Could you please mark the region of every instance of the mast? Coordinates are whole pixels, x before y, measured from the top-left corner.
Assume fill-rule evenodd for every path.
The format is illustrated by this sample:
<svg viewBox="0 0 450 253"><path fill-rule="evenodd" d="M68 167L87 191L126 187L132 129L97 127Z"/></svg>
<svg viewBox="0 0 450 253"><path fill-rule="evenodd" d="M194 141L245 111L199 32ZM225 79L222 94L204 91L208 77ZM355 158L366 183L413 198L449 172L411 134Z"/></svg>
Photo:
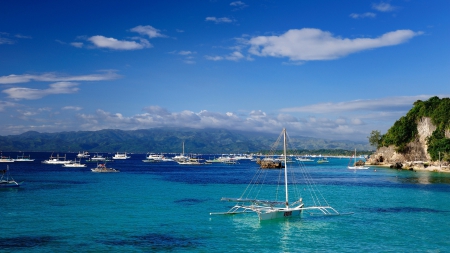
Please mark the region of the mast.
<svg viewBox="0 0 450 253"><path fill-rule="evenodd" d="M185 153L184 148L184 142L183 140L182 149L183 147L183 151L182 155L184 156L184 151Z"/></svg>
<svg viewBox="0 0 450 253"><path fill-rule="evenodd" d="M288 190L287 173L287 155L286 148L287 150L286 135L286 130L287 129L283 128L284 142L284 162L285 166L284 170L285 176L285 183L286 201L286 208L289 208L288 195Z"/></svg>

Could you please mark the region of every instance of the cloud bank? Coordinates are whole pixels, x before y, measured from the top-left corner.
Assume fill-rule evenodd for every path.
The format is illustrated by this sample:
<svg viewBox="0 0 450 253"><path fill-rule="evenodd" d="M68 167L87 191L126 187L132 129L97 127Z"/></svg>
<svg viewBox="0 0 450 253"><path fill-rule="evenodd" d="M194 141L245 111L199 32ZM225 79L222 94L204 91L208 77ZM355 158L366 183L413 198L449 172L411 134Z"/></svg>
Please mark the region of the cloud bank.
<svg viewBox="0 0 450 253"><path fill-rule="evenodd" d="M305 28L299 30L295 29L290 30L283 34L278 36L259 36L251 38L248 42L250 46L249 53L258 56L265 57L269 56L274 57L286 57L293 61L331 60L343 57L353 53L382 47L398 45L407 41L414 37L423 34L420 32L416 32L409 30L399 30L386 33L377 38L362 38L352 39L336 37L329 32L323 31L319 29Z"/></svg>
<svg viewBox="0 0 450 253"><path fill-rule="evenodd" d="M0 76L0 84L26 83L31 81L50 82L59 82L88 81L100 81L117 79L122 77L115 72L117 71L106 70L108 71L101 71L101 74L96 74L73 76L67 76L59 75L55 73L48 73L37 75L25 74L21 75L17 75L13 74L6 76Z"/></svg>

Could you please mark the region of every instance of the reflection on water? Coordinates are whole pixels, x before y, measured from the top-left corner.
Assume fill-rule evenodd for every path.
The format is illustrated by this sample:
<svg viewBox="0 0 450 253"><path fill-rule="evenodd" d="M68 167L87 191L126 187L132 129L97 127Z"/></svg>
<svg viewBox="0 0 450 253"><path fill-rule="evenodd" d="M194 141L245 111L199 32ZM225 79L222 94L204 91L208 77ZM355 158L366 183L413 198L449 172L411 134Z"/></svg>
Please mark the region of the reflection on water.
<svg viewBox="0 0 450 253"><path fill-rule="evenodd" d="M407 174L406 175L402 175L400 171L400 175L396 177L396 179L399 183L416 184L450 184L450 175L447 173L424 172L407 172Z"/></svg>

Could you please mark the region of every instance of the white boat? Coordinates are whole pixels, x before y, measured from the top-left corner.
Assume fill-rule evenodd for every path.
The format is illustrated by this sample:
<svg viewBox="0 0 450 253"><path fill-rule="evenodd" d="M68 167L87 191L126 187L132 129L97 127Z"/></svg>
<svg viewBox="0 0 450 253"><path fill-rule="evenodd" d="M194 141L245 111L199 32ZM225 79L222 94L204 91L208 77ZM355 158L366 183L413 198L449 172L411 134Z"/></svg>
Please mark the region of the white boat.
<svg viewBox="0 0 450 253"><path fill-rule="evenodd" d="M277 141L278 145L281 138L283 139L284 179L281 175L275 177L279 179L279 183L284 185L284 190L279 190L278 187L270 187L271 191L275 197L275 200L270 200L260 199L259 196L264 195L263 197L271 195L262 192L264 181L262 180L267 178L265 173L269 173L274 170L259 169L253 180L243 193L240 198L222 198L221 201L233 202L237 202L229 211L222 213L209 213L212 215L220 214L225 215L229 214L250 213L256 213L260 221L267 220L288 218L300 215L304 210L310 211L314 214L327 215L343 215L327 204L322 194L317 194L318 190L308 173L304 167L303 163L297 163L298 167L287 162L287 143L288 139L286 130L284 128ZM296 188L296 184L292 179L297 178L294 173L306 176L306 182L310 184L307 188L311 190L312 203L316 205L307 207L304 206L303 200L300 196L300 189ZM285 199L278 199L277 197L282 195L283 191L285 194ZM292 202L288 193L295 195ZM291 177L289 183L288 182L288 175ZM304 185L298 188L305 188ZM274 144L273 148L277 148Z"/></svg>
<svg viewBox="0 0 450 253"><path fill-rule="evenodd" d="M101 162L106 161L106 158L101 155L97 154L87 160L86 162Z"/></svg>
<svg viewBox="0 0 450 253"><path fill-rule="evenodd" d="M329 163L329 160L325 157L321 158L316 162L319 163Z"/></svg>
<svg viewBox="0 0 450 253"><path fill-rule="evenodd" d="M116 160L121 159L121 160L128 159L131 157L126 155L128 154L126 152L122 153L117 152L117 153L111 158Z"/></svg>
<svg viewBox="0 0 450 253"><path fill-rule="evenodd" d="M359 170L364 169L368 169L371 167L365 166L364 166L364 162L361 161L363 160L361 160L357 161L356 158L356 150L355 148L355 152L353 156L354 160L353 158L353 166L351 166L351 163L352 159L350 158L348 166L348 169ZM357 165L358 162L361 162L363 165Z"/></svg>
<svg viewBox="0 0 450 253"><path fill-rule="evenodd" d="M86 167L86 164L81 164L81 159L77 162L76 158L75 161L69 163L63 164L63 167Z"/></svg>
<svg viewBox="0 0 450 253"><path fill-rule="evenodd" d="M90 156L89 152L85 151L81 152L80 151L77 155L77 158L86 158L90 157Z"/></svg>
<svg viewBox="0 0 450 253"><path fill-rule="evenodd" d="M141 160L144 162L167 162L174 161L173 159L165 157L165 156L161 154L149 153L148 153L145 160Z"/></svg>
<svg viewBox="0 0 450 253"><path fill-rule="evenodd" d="M18 183L10 176L9 171L9 165L7 165L7 169L3 170L0 171L2 174L1 178L0 179L0 188L4 188L19 187L21 183Z"/></svg>
<svg viewBox="0 0 450 253"><path fill-rule="evenodd" d="M176 156L172 158L172 160L179 163L180 162L186 161L190 159L189 158L188 156L185 156L185 152L184 143L183 141L182 147L182 151L183 151L180 155L176 155Z"/></svg>
<svg viewBox="0 0 450 253"><path fill-rule="evenodd" d="M30 154L29 156L25 156L23 153L22 156L20 156L18 155L16 159L13 160L16 162L31 162L35 161L35 159L31 159Z"/></svg>
<svg viewBox="0 0 450 253"><path fill-rule="evenodd" d="M206 163L201 162L201 159L195 158L189 158L189 159L181 161L176 162L181 165L202 165Z"/></svg>
<svg viewBox="0 0 450 253"><path fill-rule="evenodd" d="M11 162L14 162L15 160L9 157L1 156L0 159L0 163L2 163L9 162L7 163Z"/></svg>
<svg viewBox="0 0 450 253"><path fill-rule="evenodd" d="M296 160L302 162L314 162L314 160L306 157L297 157Z"/></svg>
<svg viewBox="0 0 450 253"><path fill-rule="evenodd" d="M98 164L96 168L92 168L91 170L92 172L101 173L112 173L119 172L121 171L112 168L108 168L107 169L106 164Z"/></svg>
<svg viewBox="0 0 450 253"><path fill-rule="evenodd" d="M73 162L69 160L66 160L66 155L63 156L65 157L60 157L59 154L55 157L53 157L53 153L50 158L47 160L42 161L42 163L47 164L64 164Z"/></svg>

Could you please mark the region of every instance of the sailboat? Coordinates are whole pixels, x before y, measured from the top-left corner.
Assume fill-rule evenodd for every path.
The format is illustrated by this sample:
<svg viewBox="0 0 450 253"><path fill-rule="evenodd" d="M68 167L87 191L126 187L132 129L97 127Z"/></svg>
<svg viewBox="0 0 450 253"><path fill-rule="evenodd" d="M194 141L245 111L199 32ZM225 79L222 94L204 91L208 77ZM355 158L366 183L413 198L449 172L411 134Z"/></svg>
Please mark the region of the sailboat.
<svg viewBox="0 0 450 253"><path fill-rule="evenodd" d="M281 136L283 139L283 150L284 170L280 170L280 174L278 177L283 182L281 173L284 171L284 190L276 188L275 195L276 197L284 191L285 198L284 200L267 200L258 198L262 189L262 185L267 177L267 175L261 175L275 170L269 170L259 169L252 181L241 196L238 198L222 198L221 201L237 202L229 211L221 213L210 213L210 215L221 215L247 213L257 213L260 221L266 220L281 219L300 216L303 211L307 210L313 215L343 215L330 206L318 191L304 167L304 163L298 162L297 164L301 174L305 176L305 182L309 184L307 188L311 191L312 202L316 204L313 206L305 206L303 199L300 195L300 190L296 188L292 189L295 185L292 179L288 184L288 175L295 178L294 164L287 162L287 132L284 128L276 143L280 142ZM289 193L295 196L291 202Z"/></svg>
<svg viewBox="0 0 450 253"><path fill-rule="evenodd" d="M354 160L353 166L351 166L351 163L352 159L350 158L348 166L348 169L355 169L353 170L360 169L368 169L371 167L365 166L364 167L364 162L360 161L356 161L356 148L355 151L353 158L354 156L353 162ZM358 163L359 162L363 165L358 165Z"/></svg>
<svg viewBox="0 0 450 253"><path fill-rule="evenodd" d="M179 163L180 162L184 162L189 160L189 157L185 156L185 153L184 142L183 140L182 147L182 151L183 151L180 155L176 155L176 156L172 158L173 160Z"/></svg>
<svg viewBox="0 0 450 253"><path fill-rule="evenodd" d="M9 165L7 165L7 169L5 170L1 170L2 175L0 179L0 188L6 188L15 187L19 187L20 185L20 183L17 183L9 174Z"/></svg>

